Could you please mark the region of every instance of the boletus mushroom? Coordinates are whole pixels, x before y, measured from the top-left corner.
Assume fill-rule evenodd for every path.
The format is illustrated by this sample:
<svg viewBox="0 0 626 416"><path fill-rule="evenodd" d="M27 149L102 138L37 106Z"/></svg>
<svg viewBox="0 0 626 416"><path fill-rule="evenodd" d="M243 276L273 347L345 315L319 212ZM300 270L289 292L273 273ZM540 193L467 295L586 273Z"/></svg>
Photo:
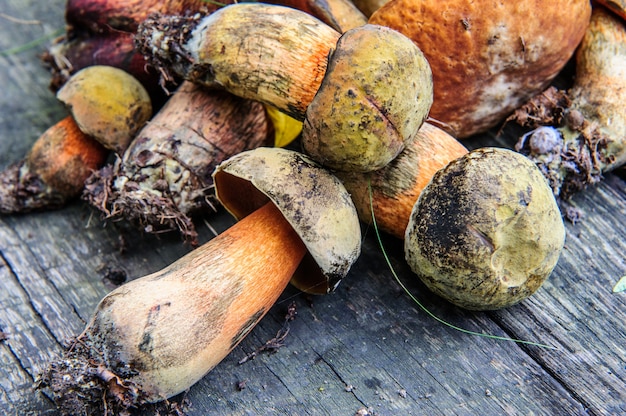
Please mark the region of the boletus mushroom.
<svg viewBox="0 0 626 416"><path fill-rule="evenodd" d="M535 164L521 154L507 149L484 148L474 150L455 160L437 172L418 198L412 212L405 236L405 257L411 268L432 291L460 307L475 310L490 310L508 307L530 296L540 287L556 265L564 244L565 230L556 201L545 179Z"/></svg>
<svg viewBox="0 0 626 416"><path fill-rule="evenodd" d="M368 23L388 26L403 33L417 44L431 64L434 83L434 102L429 116L449 125L453 135L461 139L486 130L496 125L531 97L544 90L568 62L582 38L589 22L591 7L590 0L555 0L548 2L536 0L514 1L471 0L391 0L371 15Z"/></svg>
<svg viewBox="0 0 626 416"><path fill-rule="evenodd" d="M52 363L42 377L43 384L51 388L57 404L69 414L102 413L105 408L116 414L125 409L166 399L187 389L221 361L246 335L271 307L292 277L298 285L313 292L325 293L333 289L360 254L360 225L352 202L341 182L326 170L299 153L279 148L259 148L239 154L218 167L215 173L217 191L224 204L241 220L225 232L158 272L132 281L116 289L101 300L90 322L64 357Z"/></svg>
<svg viewBox="0 0 626 416"><path fill-rule="evenodd" d="M549 90L533 99L517 111L512 118L523 125L534 129L521 137L515 148L537 163L549 182L555 194L563 201L567 201L572 195L588 186L601 180L602 175L626 163L626 112L624 106L626 99L626 23L600 6L595 6L591 21L576 55L576 76L573 86L567 91ZM565 212L568 219L575 221L578 214Z"/></svg>
<svg viewBox="0 0 626 416"><path fill-rule="evenodd" d="M147 20L139 27L137 41L141 50L151 62L166 74L170 71L190 81L224 88L234 94L274 106L297 119L303 120L303 148L313 159L332 169L370 171L384 166L396 156L425 120L432 103L432 75L427 61L417 46L398 31L375 25L363 25L341 34L310 15L287 7L257 3L241 3L224 7L202 19L163 16Z"/></svg>
<svg viewBox="0 0 626 416"><path fill-rule="evenodd" d="M110 149L120 151L128 144L138 129L142 127L152 114L151 101L144 87L131 75L120 69L99 65L81 70L72 76L57 94L58 99L67 106L71 114L48 129L36 140L25 158L15 163L0 173L0 213L8 214L38 210L58 208L79 195L83 189L85 180L105 163Z"/></svg>

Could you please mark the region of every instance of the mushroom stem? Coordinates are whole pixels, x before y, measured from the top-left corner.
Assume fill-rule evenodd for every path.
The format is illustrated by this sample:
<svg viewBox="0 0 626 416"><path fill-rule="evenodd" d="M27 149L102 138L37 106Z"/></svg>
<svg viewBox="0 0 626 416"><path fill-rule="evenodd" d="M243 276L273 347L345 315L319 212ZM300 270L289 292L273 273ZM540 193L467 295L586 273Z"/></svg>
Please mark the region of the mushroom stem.
<svg viewBox="0 0 626 416"><path fill-rule="evenodd" d="M197 245L197 234L192 215L205 211L212 212L216 202L211 174L217 165L234 154L271 143L272 125L262 104L237 97L224 91L207 89L185 81L154 116L137 134L126 151L117 158L113 166L106 166L95 173L86 182L83 197L108 218L123 219L137 225L148 232L157 233L174 230L179 231L182 237L193 245Z"/></svg>
<svg viewBox="0 0 626 416"><path fill-rule="evenodd" d="M303 120L306 109L317 92L326 71L327 59L340 37L339 33L316 18L298 10L280 6L245 3L226 7L204 18L173 16L158 16L146 19L139 27L137 34L139 49L158 68L166 75L174 73L190 81L211 86L221 86L236 95L270 104L299 120Z"/></svg>
<svg viewBox="0 0 626 416"><path fill-rule="evenodd" d="M66 356L51 364L43 377L44 383L52 388L58 405L64 410L73 414L87 405L94 413L106 408L113 411L165 399L186 390L222 360L247 334L272 306L291 278L306 252L303 241L273 203L267 203L212 240L183 257L163 270L125 284L103 298L90 322ZM110 376L100 377L103 372ZM105 396L107 403L101 403Z"/></svg>
<svg viewBox="0 0 626 416"><path fill-rule="evenodd" d="M591 22L576 55L576 82L566 94L571 103L563 105L553 100L554 105L549 110L555 115L563 114L563 124L553 123L554 116L546 120L556 126L541 126L521 137L516 146L516 150L526 153L540 168L549 181L555 195L564 201L587 186L601 180L602 174L626 163L626 117L623 106L626 95L626 28L625 23L601 7L596 7L593 11ZM524 113L516 114L517 122L523 125ZM534 100L525 106L526 111L532 111Z"/></svg>
<svg viewBox="0 0 626 416"><path fill-rule="evenodd" d="M373 207L377 226L382 230L400 239L404 239L406 229L414 205L425 186L429 183L435 173L457 158L465 154L469 151L454 137L430 123L425 122L414 137L410 140L403 151L391 162L383 168L369 173L353 172L336 172L352 197L360 219L365 223L372 223L371 207Z"/></svg>
<svg viewBox="0 0 626 416"><path fill-rule="evenodd" d="M0 214L9 214L62 207L68 200L79 195L87 177L104 163L109 152L98 142L81 131L72 116L68 116L44 132L35 142L26 157L0 172Z"/></svg>

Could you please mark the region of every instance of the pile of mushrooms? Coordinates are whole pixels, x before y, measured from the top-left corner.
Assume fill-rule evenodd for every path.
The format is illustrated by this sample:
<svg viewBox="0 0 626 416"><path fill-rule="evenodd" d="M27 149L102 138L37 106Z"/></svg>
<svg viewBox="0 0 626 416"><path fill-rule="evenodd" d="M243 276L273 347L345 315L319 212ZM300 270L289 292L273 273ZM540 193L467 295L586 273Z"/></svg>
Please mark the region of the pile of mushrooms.
<svg viewBox="0 0 626 416"><path fill-rule="evenodd" d="M351 29L341 34L308 14L282 6L243 3L225 7L199 20L174 16L164 16L146 20L138 29L138 44L147 58L164 73L173 73L190 81L213 87L221 87L234 94L274 106L295 118L304 121L302 141L304 151L330 169L370 171L383 167L397 156L425 120L432 104L432 74L428 63L418 47L405 36L386 27L370 24Z"/></svg>
<svg viewBox="0 0 626 416"><path fill-rule="evenodd" d="M426 38L436 32L419 22L417 10L435 14L434 1L417 6L404 0L393 0L372 16L369 23L340 33L304 12L276 5L243 3L226 6L206 17L154 16L139 25L137 43L147 58L167 78L183 77L187 82L225 90L244 99L260 101L303 121L302 152L262 147L240 153L221 163L212 174L218 199L239 223L162 271L125 284L104 298L71 351L49 367L43 378L61 407L71 412L86 406L120 410L173 396L191 386L233 349L264 315L289 281L307 293L328 293L334 290L360 254L360 219L367 223L374 215L385 231L405 240L405 256L411 267L436 294L467 309L495 309L513 305L534 293L553 270L564 245L565 231L555 198L537 166L519 153L494 147L469 152L453 136L425 121L433 104L433 73L419 42L377 22L393 23L387 11L416 14L402 26L419 28ZM453 24L459 35L427 46L431 49L462 39L470 54L455 57L469 65L471 55L484 53L496 58L492 66L461 69L484 83L469 83L440 70L450 63L439 62L434 81L451 78L452 83L438 82L437 88L452 88L437 100L463 106L478 87L484 94L465 112L446 105L433 115L465 136L489 127L525 95L544 87L566 62L582 35L590 10L588 2L574 1L577 21L556 29L544 40L523 37L508 15L528 7L499 4L485 11L484 2L470 2L442 23L440 11L430 24ZM497 101L503 105L489 108L498 114L489 117L483 110ZM545 21L541 18L530 24L534 34ZM529 64L534 68L523 80L517 77ZM567 39L555 51L552 36ZM477 31L491 18L491 31ZM451 99L449 95L461 91L463 97Z"/></svg>

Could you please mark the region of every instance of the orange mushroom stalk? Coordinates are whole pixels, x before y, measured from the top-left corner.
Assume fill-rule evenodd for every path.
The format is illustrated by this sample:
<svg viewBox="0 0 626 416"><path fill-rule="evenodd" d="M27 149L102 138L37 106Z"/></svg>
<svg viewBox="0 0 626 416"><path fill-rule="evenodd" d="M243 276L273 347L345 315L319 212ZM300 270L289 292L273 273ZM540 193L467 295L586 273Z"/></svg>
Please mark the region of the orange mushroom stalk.
<svg viewBox="0 0 626 416"><path fill-rule="evenodd" d="M346 274L360 253L360 227L354 206L339 180L307 158L297 153L278 148L259 148L239 154L220 165L215 173L217 190L223 189L222 202L241 220L225 232L162 270L120 286L101 300L90 322L65 355L52 363L42 376L42 387L50 388L58 406L67 414L117 414L129 408L166 399L189 388L223 359L250 331L271 307L291 279L297 286L315 293L332 291Z"/></svg>

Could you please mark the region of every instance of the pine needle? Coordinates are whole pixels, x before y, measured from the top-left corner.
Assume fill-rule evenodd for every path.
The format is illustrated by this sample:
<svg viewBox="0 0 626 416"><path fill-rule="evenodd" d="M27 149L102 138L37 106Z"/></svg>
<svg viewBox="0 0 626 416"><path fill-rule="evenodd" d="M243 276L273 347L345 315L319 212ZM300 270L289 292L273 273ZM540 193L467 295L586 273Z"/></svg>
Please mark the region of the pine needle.
<svg viewBox="0 0 626 416"><path fill-rule="evenodd" d="M0 51L0 56L9 56L18 54L36 47L46 42L51 39L55 38L64 33L65 29L61 28L49 34L33 40L22 45Z"/></svg>

